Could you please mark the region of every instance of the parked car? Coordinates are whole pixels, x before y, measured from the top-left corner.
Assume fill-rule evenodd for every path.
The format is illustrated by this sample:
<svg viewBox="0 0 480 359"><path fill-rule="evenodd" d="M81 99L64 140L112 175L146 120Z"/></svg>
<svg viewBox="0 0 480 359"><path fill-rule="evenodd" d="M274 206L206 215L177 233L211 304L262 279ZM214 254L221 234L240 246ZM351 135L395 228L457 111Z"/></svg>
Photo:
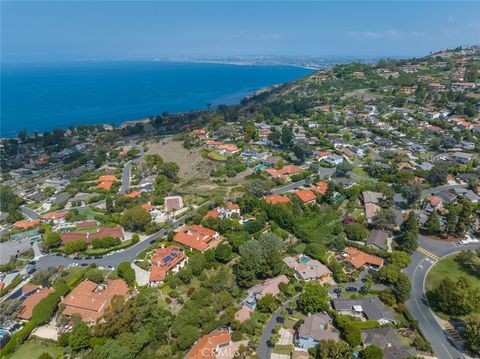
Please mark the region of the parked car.
<svg viewBox="0 0 480 359"><path fill-rule="evenodd" d="M345 290L351 292L357 292L357 288L355 287L346 287Z"/></svg>
<svg viewBox="0 0 480 359"><path fill-rule="evenodd" d="M339 288L335 288L333 291L334 293L339 294L343 291Z"/></svg>

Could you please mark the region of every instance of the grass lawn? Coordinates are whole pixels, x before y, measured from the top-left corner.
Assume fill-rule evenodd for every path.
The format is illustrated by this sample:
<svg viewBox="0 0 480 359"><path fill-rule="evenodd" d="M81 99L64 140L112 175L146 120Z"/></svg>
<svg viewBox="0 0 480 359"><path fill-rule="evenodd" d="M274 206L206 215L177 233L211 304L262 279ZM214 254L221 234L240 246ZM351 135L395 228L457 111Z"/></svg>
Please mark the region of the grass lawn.
<svg viewBox="0 0 480 359"><path fill-rule="evenodd" d="M56 346L49 346L41 344L36 342L31 341L25 343L19 347L17 351L13 353L10 359L28 359L37 358L43 353L47 352L53 358L59 358L63 357L63 353L62 349Z"/></svg>
<svg viewBox="0 0 480 359"><path fill-rule="evenodd" d="M65 272L68 275L61 277L68 283L73 279L79 275L80 275L80 273L85 271L88 270L84 267L73 267L66 269Z"/></svg>
<svg viewBox="0 0 480 359"><path fill-rule="evenodd" d="M209 153L208 154L208 158L215 161L225 161L227 160L227 156L221 155L220 153L213 151Z"/></svg>
<svg viewBox="0 0 480 359"><path fill-rule="evenodd" d="M370 177L366 171L361 167L359 166L355 166L352 170L352 172L360 176L366 177Z"/></svg>
<svg viewBox="0 0 480 359"><path fill-rule="evenodd" d="M463 276L467 277L476 288L480 288L480 278L477 277L465 271L461 266L455 259L457 255L452 255L436 263L433 268L429 271L426 282L426 290L430 290L437 287L443 278L448 277L456 281L459 277Z"/></svg>
<svg viewBox="0 0 480 359"><path fill-rule="evenodd" d="M291 318L287 318L283 326L287 329L292 329L295 324L298 320L296 319Z"/></svg>
<svg viewBox="0 0 480 359"><path fill-rule="evenodd" d="M273 350L273 353L288 355L290 355L292 352L293 346L291 345L276 345Z"/></svg>

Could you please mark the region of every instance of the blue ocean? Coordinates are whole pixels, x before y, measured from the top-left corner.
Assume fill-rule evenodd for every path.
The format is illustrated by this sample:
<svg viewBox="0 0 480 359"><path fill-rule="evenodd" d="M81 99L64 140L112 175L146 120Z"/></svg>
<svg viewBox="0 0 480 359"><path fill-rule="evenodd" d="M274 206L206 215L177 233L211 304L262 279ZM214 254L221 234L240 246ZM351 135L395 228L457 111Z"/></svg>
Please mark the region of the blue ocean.
<svg viewBox="0 0 480 359"><path fill-rule="evenodd" d="M105 123L117 125L125 121L139 119L165 112L175 112L204 109L210 104L214 107L220 104L231 104L239 101L242 97L263 87L291 81L311 73L311 70L297 67L277 66L260 66L144 61L79 62L70 63L16 64L2 64L1 75L1 137L13 137L24 128L31 133L35 131L42 132L58 128L67 128L75 125Z"/></svg>

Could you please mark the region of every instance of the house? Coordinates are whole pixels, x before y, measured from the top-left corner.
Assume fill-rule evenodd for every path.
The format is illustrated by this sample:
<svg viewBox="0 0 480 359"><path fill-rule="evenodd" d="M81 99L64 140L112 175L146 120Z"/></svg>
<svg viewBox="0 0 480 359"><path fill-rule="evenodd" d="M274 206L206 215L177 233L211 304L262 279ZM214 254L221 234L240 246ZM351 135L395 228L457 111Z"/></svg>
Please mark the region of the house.
<svg viewBox="0 0 480 359"><path fill-rule="evenodd" d="M340 164L343 162L344 158L341 156L334 154L332 154L323 159L327 164L335 166Z"/></svg>
<svg viewBox="0 0 480 359"><path fill-rule="evenodd" d="M340 341L339 333L332 331L332 319L327 313L317 313L312 315L310 313L299 328L297 334L297 346L307 350L315 347L319 345L320 341L325 340L329 340Z"/></svg>
<svg viewBox="0 0 480 359"><path fill-rule="evenodd" d="M240 215L240 207L238 204L234 204L230 202L228 202L225 206L221 207L217 207L207 212L205 216L203 217L204 219L211 218L218 218L223 219L227 218L227 219L231 218L233 214Z"/></svg>
<svg viewBox="0 0 480 359"><path fill-rule="evenodd" d="M248 320L250 317L250 313L256 308L257 300L268 294L275 296L280 293L279 285L283 283L287 284L289 280L285 275L281 275L276 277L265 280L264 282L248 289L248 294L246 298L243 302L242 308L235 314L235 319L241 322Z"/></svg>
<svg viewBox="0 0 480 359"><path fill-rule="evenodd" d="M285 180L289 180L291 176L292 175L297 174L302 172L302 170L300 167L293 165L286 165L280 169L268 168L265 170L272 178Z"/></svg>
<svg viewBox="0 0 480 359"><path fill-rule="evenodd" d="M378 212L380 212L381 208L381 207L376 204L372 203L368 203L364 205L365 212L365 216L367 220L367 222L371 222Z"/></svg>
<svg viewBox="0 0 480 359"><path fill-rule="evenodd" d="M175 234L173 240L186 246L203 252L209 249L216 248L222 239L220 238L219 233L213 230L204 227L200 225L192 225L185 227Z"/></svg>
<svg viewBox="0 0 480 359"><path fill-rule="evenodd" d="M109 191L110 190L113 183L114 182L116 181L116 177L113 175L103 175L98 178L98 182L97 188L102 189Z"/></svg>
<svg viewBox="0 0 480 359"><path fill-rule="evenodd" d="M474 154L462 152L455 152L449 157L453 160L462 164L466 164L471 161L474 157Z"/></svg>
<svg viewBox="0 0 480 359"><path fill-rule="evenodd" d="M218 146L219 153L229 155L237 153L239 150L237 146L233 144L225 144Z"/></svg>
<svg viewBox="0 0 480 359"><path fill-rule="evenodd" d="M382 325L390 323L395 323L395 320L392 311L382 303L378 297L371 297L369 298L357 298L359 299L341 298L333 299L332 302L333 309L342 314L359 317L363 320L373 320L377 321Z"/></svg>
<svg viewBox="0 0 480 359"><path fill-rule="evenodd" d="M124 196L127 197L125 198L133 199L141 195L141 192L139 191L133 191L128 194Z"/></svg>
<svg viewBox="0 0 480 359"><path fill-rule="evenodd" d="M180 247L174 245L170 245L165 248L157 248L155 252L155 256L151 257L151 269L149 283L150 281L150 286L155 286L163 283L169 271L176 273L187 264L188 260L187 256L183 252Z"/></svg>
<svg viewBox="0 0 480 359"><path fill-rule="evenodd" d="M54 290L50 288L44 288L40 289L36 288L39 289L34 293L29 295L22 303L19 308L19 310L16 315L16 317L25 320L30 320L32 317L34 307L44 298L48 296Z"/></svg>
<svg viewBox="0 0 480 359"><path fill-rule="evenodd" d="M126 282L120 279L113 280L105 286L101 286L89 280L85 280L75 287L60 303L65 307L62 313L63 315L68 316L79 315L83 321L92 323L102 316L106 309L111 303L115 296L127 297L129 290Z"/></svg>
<svg viewBox="0 0 480 359"><path fill-rule="evenodd" d="M13 226L17 228L24 229L29 229L38 227L41 223L42 222L40 218L35 218L37 219L29 220L21 220L14 223Z"/></svg>
<svg viewBox="0 0 480 359"><path fill-rule="evenodd" d="M111 191L110 190L112 186L113 182L107 181L103 182L100 182L97 186L98 189L103 189L107 191Z"/></svg>
<svg viewBox="0 0 480 359"><path fill-rule="evenodd" d="M84 240L88 244L92 243L93 239L100 238L108 237L119 238L123 240L125 236L124 234L123 227L104 227L100 228L95 232L69 232L61 233L60 236L62 244L64 245L70 241L79 240Z"/></svg>
<svg viewBox="0 0 480 359"><path fill-rule="evenodd" d="M328 190L328 183L323 181L321 181L317 183L314 188L313 191L321 195L325 195Z"/></svg>
<svg viewBox="0 0 480 359"><path fill-rule="evenodd" d="M377 204L378 204L380 200L384 199L384 195L381 193L380 192L364 191L362 194L364 204L370 203Z"/></svg>
<svg viewBox="0 0 480 359"><path fill-rule="evenodd" d="M44 215L43 215L42 219L46 221L52 222L55 224L65 223L65 216L67 215L68 211L63 211L65 212L51 212Z"/></svg>
<svg viewBox="0 0 480 359"><path fill-rule="evenodd" d="M432 212L435 210L439 211L443 211L443 199L435 195L430 195L426 197L425 198L423 204L423 209L427 212Z"/></svg>
<svg viewBox="0 0 480 359"><path fill-rule="evenodd" d="M289 198L285 196L277 194L273 194L271 195L265 196L264 199L267 203L273 205L289 203L291 202Z"/></svg>
<svg viewBox="0 0 480 359"><path fill-rule="evenodd" d="M225 350L233 344L231 340L230 334L228 330L224 329L225 330L217 330L200 338L192 347L185 357L185 359L209 359L234 358L236 349L231 353L223 354L223 350ZM228 350L225 352L230 352L233 350Z"/></svg>
<svg viewBox="0 0 480 359"><path fill-rule="evenodd" d="M310 190L298 190L293 193L305 204L312 204L316 202L316 196L314 192Z"/></svg>
<svg viewBox="0 0 480 359"><path fill-rule="evenodd" d="M167 211L175 210L183 208L183 200L182 196L176 195L178 196L168 196L164 198L165 207L165 211L169 212Z"/></svg>
<svg viewBox="0 0 480 359"><path fill-rule="evenodd" d="M410 357L416 357L417 354L414 348L403 345L399 340L393 329L384 327L386 328L365 329L361 331L361 337L362 345L365 347L372 345L379 347L383 352L383 359L406 359Z"/></svg>
<svg viewBox="0 0 480 359"><path fill-rule="evenodd" d="M287 266L295 271L295 277L299 280L307 281L316 280L327 280L331 278L332 272L323 264L317 260L312 259L305 255L301 254L294 257L286 257L282 260Z"/></svg>
<svg viewBox="0 0 480 359"><path fill-rule="evenodd" d="M371 247L375 247L382 250L387 250L387 252L390 248L390 245L389 240L390 234L388 231L382 230L377 230L375 229L370 232L369 236L366 241L366 245Z"/></svg>
<svg viewBox="0 0 480 359"><path fill-rule="evenodd" d="M348 263L357 269L361 268L365 265L369 265L373 269L377 269L383 266L384 261L382 258L363 252L356 248L352 247L345 247L343 257L344 261Z"/></svg>

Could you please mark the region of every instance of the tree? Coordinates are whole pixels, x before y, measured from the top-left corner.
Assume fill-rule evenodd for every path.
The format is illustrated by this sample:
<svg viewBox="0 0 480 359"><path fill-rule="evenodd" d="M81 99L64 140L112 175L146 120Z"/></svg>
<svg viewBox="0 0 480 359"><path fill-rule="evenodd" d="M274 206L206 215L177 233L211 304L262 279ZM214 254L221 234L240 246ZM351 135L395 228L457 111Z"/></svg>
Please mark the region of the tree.
<svg viewBox="0 0 480 359"><path fill-rule="evenodd" d="M433 299L434 304L444 313L452 315L466 315L471 313L479 307L480 299L480 290L474 287L470 281L465 277L463 276L454 281L448 277L444 278L436 288L429 292L429 296Z"/></svg>
<svg viewBox="0 0 480 359"><path fill-rule="evenodd" d="M447 179L448 171L447 167L444 165L435 165L430 171L427 177L427 179L432 186L439 186L445 184Z"/></svg>
<svg viewBox="0 0 480 359"><path fill-rule="evenodd" d="M465 318L465 329L464 333L467 346L469 350L478 355L480 355L480 314L472 314Z"/></svg>
<svg viewBox="0 0 480 359"><path fill-rule="evenodd" d="M100 283L103 281L104 277L104 272L101 270L97 268L91 268L85 273L85 277L92 281L96 283Z"/></svg>
<svg viewBox="0 0 480 359"><path fill-rule="evenodd" d="M379 229L390 229L395 226L396 220L396 214L394 210L390 208L386 209L382 209L373 217L372 222L373 227Z"/></svg>
<svg viewBox="0 0 480 359"><path fill-rule="evenodd" d="M151 217L148 211L140 206L138 206L125 210L122 220L123 224L125 227L134 231L144 231L146 227L151 221Z"/></svg>
<svg viewBox="0 0 480 359"><path fill-rule="evenodd" d="M360 358L365 359L383 359L383 352L380 347L379 347L375 345L370 345L364 349L360 352Z"/></svg>
<svg viewBox="0 0 480 359"><path fill-rule="evenodd" d="M288 126L284 126L282 127L281 140L282 144L288 146L292 142L294 135L292 129Z"/></svg>
<svg viewBox="0 0 480 359"><path fill-rule="evenodd" d="M51 355L49 353L45 352L41 354L40 354L37 359L53 359Z"/></svg>
<svg viewBox="0 0 480 359"><path fill-rule="evenodd" d="M66 243L64 249L65 254L69 254L83 252L87 249L87 245L85 241L81 239L77 240L73 240Z"/></svg>
<svg viewBox="0 0 480 359"><path fill-rule="evenodd" d="M298 299L297 304L299 308L304 314L320 312L318 311L322 310L327 310L329 298L328 297L327 292L323 286L314 282L312 282L307 284L303 293L299 295Z"/></svg>
<svg viewBox="0 0 480 359"><path fill-rule="evenodd" d="M135 272L132 268L130 262L125 261L125 262L120 263L117 269L118 275L126 281L128 285L132 285L135 281Z"/></svg>
<svg viewBox="0 0 480 359"><path fill-rule="evenodd" d="M107 215L113 213L113 201L111 197L112 196L107 196L106 199L105 205Z"/></svg>
<svg viewBox="0 0 480 359"><path fill-rule="evenodd" d="M425 224L426 229L429 234L435 235L439 234L441 230L439 218L436 210L433 210L430 215Z"/></svg>
<svg viewBox="0 0 480 359"><path fill-rule="evenodd" d="M412 184L408 183L403 185L400 189L400 191L404 198L405 198L407 202L410 206L417 202L421 197L422 189L421 185L417 184Z"/></svg>
<svg viewBox="0 0 480 359"><path fill-rule="evenodd" d="M88 326L84 321L78 321L74 326L68 339L69 345L73 352L78 352L89 347L90 339L91 337Z"/></svg>
<svg viewBox="0 0 480 359"><path fill-rule="evenodd" d="M257 301L257 310L262 313L265 313L270 314L274 312L276 310L278 306L278 302L275 297L271 294L267 294L261 298Z"/></svg>
<svg viewBox="0 0 480 359"><path fill-rule="evenodd" d="M449 210L446 216L446 230L447 234L452 235L456 233L457 229L457 225L458 217L454 210Z"/></svg>
<svg viewBox="0 0 480 359"><path fill-rule="evenodd" d="M362 224L358 223L351 223L346 225L345 226L345 233L348 239L354 241L361 241L365 240L368 236L369 232Z"/></svg>
<svg viewBox="0 0 480 359"><path fill-rule="evenodd" d="M351 359L351 351L348 344L344 340L337 341L330 339L328 340L324 340L320 341L319 350L319 357L322 359Z"/></svg>
<svg viewBox="0 0 480 359"><path fill-rule="evenodd" d="M43 239L43 244L44 244L46 248L50 249L51 248L56 248L60 246L61 242L61 237L59 233L57 232L48 231L44 236Z"/></svg>
<svg viewBox="0 0 480 359"><path fill-rule="evenodd" d="M345 177L349 171L350 172L353 168L353 165L346 161L342 161L336 168L335 175L337 177Z"/></svg>
<svg viewBox="0 0 480 359"><path fill-rule="evenodd" d="M402 272L400 272L394 284L393 290L396 297L399 302L404 302L409 299L410 296L411 286L410 280L406 274Z"/></svg>

